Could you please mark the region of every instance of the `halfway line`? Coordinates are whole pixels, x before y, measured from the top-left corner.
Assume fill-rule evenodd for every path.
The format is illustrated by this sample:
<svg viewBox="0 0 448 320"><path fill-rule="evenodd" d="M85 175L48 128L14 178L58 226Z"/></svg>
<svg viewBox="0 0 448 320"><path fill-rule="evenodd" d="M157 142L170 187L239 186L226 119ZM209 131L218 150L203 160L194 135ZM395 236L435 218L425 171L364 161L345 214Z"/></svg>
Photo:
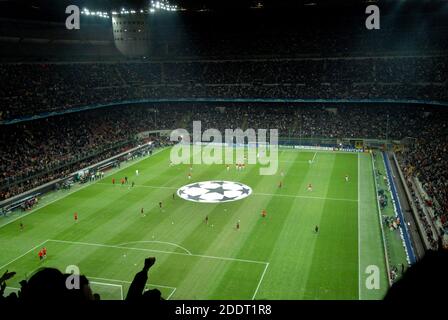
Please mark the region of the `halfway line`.
<svg viewBox="0 0 448 320"><path fill-rule="evenodd" d="M358 200L357 199L335 198L328 197L306 196L299 195L281 194L262 193L258 193L254 192L256 193L252 193L252 195L259 196L272 196L287 197L296 198L313 199L326 200L341 201L358 202ZM165 189L176 190L179 188L177 187L158 186L148 185L139 185L135 184L134 187L148 188L155 189ZM113 187L114 185L107 183L95 183L98 185L105 185Z"/></svg>

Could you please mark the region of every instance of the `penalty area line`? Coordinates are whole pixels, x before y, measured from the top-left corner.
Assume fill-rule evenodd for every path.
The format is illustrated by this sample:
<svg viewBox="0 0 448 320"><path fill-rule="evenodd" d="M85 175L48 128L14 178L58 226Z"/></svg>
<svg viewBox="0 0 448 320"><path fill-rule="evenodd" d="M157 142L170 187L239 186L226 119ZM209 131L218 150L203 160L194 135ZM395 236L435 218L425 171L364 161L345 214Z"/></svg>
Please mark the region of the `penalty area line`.
<svg viewBox="0 0 448 320"><path fill-rule="evenodd" d="M252 301L253 299L254 301L257 294L263 280L267 270L269 266L269 262L267 263L266 264L264 270L259 281L255 291L252 297Z"/></svg>
<svg viewBox="0 0 448 320"><path fill-rule="evenodd" d="M171 300L170 299L174 294L176 292L177 288L173 288L172 292L170 294L167 298L167 300Z"/></svg>
<svg viewBox="0 0 448 320"><path fill-rule="evenodd" d="M192 255L192 254L189 250L184 247L174 243L162 241L150 240L147 241L145 240L141 241L134 241L123 243L116 246L121 246L125 247L127 245L137 243L153 243L166 244L174 246L181 249L187 253L188 255Z"/></svg>
<svg viewBox="0 0 448 320"><path fill-rule="evenodd" d="M100 280L101 281L116 282L128 284L130 284L133 282L129 281L114 279L98 277L86 276L90 279ZM171 289L175 289L175 287L163 285L156 284L152 283L149 283L145 285L147 286L151 286L165 288Z"/></svg>
<svg viewBox="0 0 448 320"><path fill-rule="evenodd" d="M318 152L315 152L313 157L311 161L313 162L311 163L314 163L317 153Z"/></svg>
<svg viewBox="0 0 448 320"><path fill-rule="evenodd" d="M64 240L49 239L48 241L50 242L63 243L75 245L93 246L100 247L117 249L126 250L130 250L152 252L167 254L180 255L186 256L212 259L227 261L243 262L257 264L265 264L268 262L244 259L225 257L214 256L195 254L191 254L179 252L174 252L152 249L140 248L112 245L93 243L83 242L79 242Z"/></svg>

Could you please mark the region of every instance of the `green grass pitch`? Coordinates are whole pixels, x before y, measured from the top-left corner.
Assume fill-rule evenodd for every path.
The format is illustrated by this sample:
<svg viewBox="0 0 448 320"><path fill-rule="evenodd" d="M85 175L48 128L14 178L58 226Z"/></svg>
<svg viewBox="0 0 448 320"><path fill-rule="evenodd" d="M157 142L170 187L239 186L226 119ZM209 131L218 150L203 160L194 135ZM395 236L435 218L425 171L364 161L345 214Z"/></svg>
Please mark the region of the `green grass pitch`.
<svg viewBox="0 0 448 320"><path fill-rule="evenodd" d="M68 265L76 265L92 282L93 290L101 295L103 299L123 299L135 273L141 269L145 257L155 256L157 260L149 275L147 288L158 288L167 299L381 299L387 289L384 257L370 153L364 154L280 149L278 174L271 176L260 176L258 165L248 165L244 171L226 170L225 165L193 165L192 179L188 180L189 165L169 166L170 149L166 149L118 171L108 173L104 179L74 190L57 192L54 200L27 214L16 214L12 217L0 219L0 272L16 270L17 274L8 284L8 290L17 290L20 281L42 267L56 267L64 271ZM248 197L239 201L217 204L195 203L172 196L179 187L195 181L222 180L239 181L251 187L254 192ZM365 284L368 274L364 271L371 265L377 266L380 271L380 289L368 289ZM118 180L125 176L137 185L133 188L111 184L112 176ZM47 259L39 262L37 251L45 245L49 253ZM75 224L73 214L77 210L80 220ZM260 212L267 209L267 217L263 219ZM309 183L313 183L313 191L306 190ZM241 227L239 231L234 227L239 219ZM314 233L314 226L319 224L319 233ZM18 226L21 221L25 227L22 232ZM283 180L283 188L278 187L279 180ZM159 209L159 201L163 201L163 210ZM139 214L143 206L146 216ZM350 178L348 183L344 178L346 173ZM208 214L209 224L203 221ZM134 175L137 168L140 176Z"/></svg>

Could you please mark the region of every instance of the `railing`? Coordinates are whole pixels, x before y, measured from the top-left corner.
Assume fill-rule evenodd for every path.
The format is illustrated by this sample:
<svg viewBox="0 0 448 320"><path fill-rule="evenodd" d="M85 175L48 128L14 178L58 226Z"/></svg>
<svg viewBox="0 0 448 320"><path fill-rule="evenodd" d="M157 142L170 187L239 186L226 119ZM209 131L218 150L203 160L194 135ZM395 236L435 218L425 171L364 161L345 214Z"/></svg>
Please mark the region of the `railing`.
<svg viewBox="0 0 448 320"><path fill-rule="evenodd" d="M418 214L418 210L416 207L416 203L415 203L410 191L409 190L407 182L408 182L404 176L401 169L395 154L393 154L394 161L402 183L406 196L411 207L412 212L415 220L417 222L417 226L421 237L425 246L426 251L427 250L432 248L432 247L428 240L426 235L424 226L422 224Z"/></svg>
<svg viewBox="0 0 448 320"><path fill-rule="evenodd" d="M10 182L8 178L4 179L1 183L0 191L5 189L22 183L30 180L34 180L42 177L48 174L51 174L57 172L62 169L66 169L75 164L94 157L101 154L111 150L125 146L134 141L134 139L130 139L125 141L120 142L104 147L97 149L92 152L85 154L70 160L51 167L52 168L47 168L40 172L35 174L17 177L16 177Z"/></svg>
<svg viewBox="0 0 448 320"><path fill-rule="evenodd" d="M430 198L424 189L422 184L417 177L413 177L413 181L412 181L415 186L418 193L423 203L422 207L426 213L433 233L437 237L442 236L442 231L443 227L441 222L435 214L434 208L426 206L425 200L430 199L433 203L435 208L440 208L440 206L436 199Z"/></svg>
<svg viewBox="0 0 448 320"><path fill-rule="evenodd" d="M130 154L134 154L136 153L152 147L152 143L151 143L136 147L104 160L90 166L77 170L66 176L62 178L56 179L52 181L28 191L5 200L0 202L0 209L6 208L14 203L19 202L28 197L38 194L43 194L53 190L60 184L74 177L81 171L86 171L95 170L115 160L117 160Z"/></svg>

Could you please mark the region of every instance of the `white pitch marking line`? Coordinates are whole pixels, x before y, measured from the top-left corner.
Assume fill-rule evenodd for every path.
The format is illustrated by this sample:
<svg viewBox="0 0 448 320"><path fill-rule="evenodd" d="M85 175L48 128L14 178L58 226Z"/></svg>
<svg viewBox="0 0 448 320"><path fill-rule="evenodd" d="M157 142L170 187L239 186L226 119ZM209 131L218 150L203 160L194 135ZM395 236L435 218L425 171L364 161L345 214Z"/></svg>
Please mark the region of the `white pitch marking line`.
<svg viewBox="0 0 448 320"><path fill-rule="evenodd" d="M120 289L120 300L124 301L124 296L123 287L122 285L118 285L114 284L100 282L90 281L90 284L95 284L108 286L117 287Z"/></svg>
<svg viewBox="0 0 448 320"><path fill-rule="evenodd" d="M258 284L256 289L252 298L252 300L254 300L259 289L264 277L269 265L269 263L266 263L265 267Z"/></svg>
<svg viewBox="0 0 448 320"><path fill-rule="evenodd" d="M45 267L42 266L40 266L36 268L31 271L32 272L26 273L31 276L34 275L35 272Z"/></svg>
<svg viewBox="0 0 448 320"><path fill-rule="evenodd" d="M167 297L167 300L171 300L170 299L176 291L177 289L178 288L174 288L170 295Z"/></svg>
<svg viewBox="0 0 448 320"><path fill-rule="evenodd" d="M380 206L378 195L378 184L377 180L375 162L375 158L373 154L372 153L370 157L372 168L375 191L375 196L377 205L377 209L378 217L381 229L381 233L383 245L384 254L384 258L386 266L386 270L388 275L390 274L390 268L389 264L388 253L385 237L384 229ZM389 276L387 278L389 287L393 285Z"/></svg>
<svg viewBox="0 0 448 320"><path fill-rule="evenodd" d="M267 262L244 259L224 257L210 256L208 255L190 254L178 252L171 252L167 251L150 249L130 247L122 247L114 245L99 244L83 242L77 242L64 240L60 240L50 239L49 242L57 242L78 245L95 246L100 247L120 249L126 249L139 251L154 252L169 254L189 256L192 257L196 257L213 259L222 260L232 261L243 262L258 264L266 264Z"/></svg>
<svg viewBox="0 0 448 320"><path fill-rule="evenodd" d="M108 286L118 287L122 287L122 285L116 284L105 283L103 282L90 281L91 284L96 284Z"/></svg>
<svg viewBox="0 0 448 320"><path fill-rule="evenodd" d="M105 281L114 282L118 282L123 283L130 284L133 282L129 281L113 279L99 277L85 276L89 279L93 279ZM145 285L147 286L151 286L165 288L171 289L175 289L175 287L163 285L153 284L154 283L149 283Z"/></svg>
<svg viewBox="0 0 448 320"><path fill-rule="evenodd" d="M323 197L305 196L295 195L281 194L261 193L252 193L252 195L265 196L270 196L289 197L296 198L313 199L328 200L341 201L345 201L358 202L358 200L356 199L333 198ZM175 187L164 187L145 185L133 185L136 187L148 188L159 189L167 189L176 190L179 188ZM101 183L97 183L101 185L114 186L111 184Z"/></svg>
<svg viewBox="0 0 448 320"><path fill-rule="evenodd" d="M50 240L46 240L41 243L37 245L31 249L26 252L15 258L9 262L0 267L0 270L6 267L12 263L16 261L33 251L42 246L47 242Z"/></svg>
<svg viewBox="0 0 448 320"><path fill-rule="evenodd" d="M315 152L321 154L338 154L336 153L343 154L352 154L357 153L356 151L352 151L334 150L318 150L310 148L311 149L286 149L283 151L291 153L296 152Z"/></svg>
<svg viewBox="0 0 448 320"><path fill-rule="evenodd" d="M252 195L269 196L289 197L294 198L314 199L325 200L344 201L354 202L358 202L358 200L354 199L334 198L323 197L305 196L295 195L279 194L259 193L252 193Z"/></svg>
<svg viewBox="0 0 448 320"><path fill-rule="evenodd" d="M306 160L279 160L278 163L307 163L310 161Z"/></svg>
<svg viewBox="0 0 448 320"><path fill-rule="evenodd" d="M162 241L157 241L153 240L155 241L133 241L120 244L116 245L118 246L122 246L124 247L126 245L136 243L155 243L168 244L179 248L185 251L188 255L192 255L192 254L189 250L184 247L174 243Z"/></svg>
<svg viewBox="0 0 448 320"><path fill-rule="evenodd" d="M318 152L315 152L313 157L311 161L313 162L311 163L314 163L317 153Z"/></svg>
<svg viewBox="0 0 448 320"><path fill-rule="evenodd" d="M143 185L135 184L134 187L152 188L153 189L167 189L176 190L179 188L173 187L161 186ZM103 183L99 182L96 184L101 185L113 186L111 187L115 186L114 185L110 183Z"/></svg>

